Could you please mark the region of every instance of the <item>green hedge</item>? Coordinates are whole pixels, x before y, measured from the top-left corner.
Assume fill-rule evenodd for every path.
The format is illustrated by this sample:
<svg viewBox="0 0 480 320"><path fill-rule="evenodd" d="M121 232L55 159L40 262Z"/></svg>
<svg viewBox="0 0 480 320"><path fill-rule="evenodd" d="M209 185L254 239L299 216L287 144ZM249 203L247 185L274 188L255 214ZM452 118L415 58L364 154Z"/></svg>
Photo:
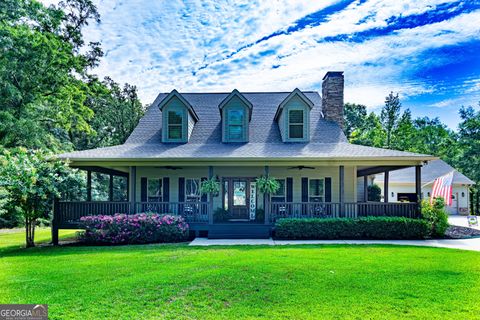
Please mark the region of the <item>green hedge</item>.
<svg viewBox="0 0 480 320"><path fill-rule="evenodd" d="M316 219L280 219L275 226L275 238L280 239L422 239L428 237L429 233L429 226L426 220L397 217L363 217L358 219L338 218Z"/></svg>

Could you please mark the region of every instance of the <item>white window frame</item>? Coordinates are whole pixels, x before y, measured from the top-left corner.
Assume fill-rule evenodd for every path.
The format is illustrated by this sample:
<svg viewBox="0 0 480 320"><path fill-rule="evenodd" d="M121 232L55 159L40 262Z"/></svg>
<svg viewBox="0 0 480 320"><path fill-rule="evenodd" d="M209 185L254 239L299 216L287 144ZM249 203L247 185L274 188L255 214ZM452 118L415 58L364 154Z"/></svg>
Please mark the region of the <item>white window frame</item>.
<svg viewBox="0 0 480 320"><path fill-rule="evenodd" d="M294 141L297 140L305 140L305 119L306 117L305 110L301 108L289 108L287 114L287 123L288 129L287 127L288 135L288 140ZM302 113L302 122L296 122L292 123L290 120L290 113L293 111L301 111ZM302 130L302 137L291 137L291 132L290 128L292 125L295 126L300 126L301 124Z"/></svg>
<svg viewBox="0 0 480 320"><path fill-rule="evenodd" d="M226 109L226 116L227 120L226 131L227 141L235 142L238 141L244 141L245 139L245 124L247 113L245 109L246 108L241 108L235 107L237 108L230 108ZM241 124L231 124L230 122L230 118L229 116L230 112L235 112L238 111L243 112L243 118L241 122ZM241 127L241 136L238 138L231 138L230 133L230 127Z"/></svg>
<svg viewBox="0 0 480 320"><path fill-rule="evenodd" d="M184 121L185 121L184 117L184 113L180 110L176 109L171 109L173 110L167 110L167 126L166 130L167 140L170 141L183 141L184 139ZM172 112L179 114L181 119L181 123L179 124L171 124L169 120L169 113ZM170 127L180 127L180 131L181 135L180 138L171 138L169 134L170 132Z"/></svg>
<svg viewBox="0 0 480 320"><path fill-rule="evenodd" d="M185 178L185 191L184 189L185 195L185 202L199 202L201 201L201 194L200 190L201 180L200 178ZM193 181L191 180L196 180L198 183L198 195L192 195L187 193L187 189L188 181ZM194 198L193 201L192 200L192 198Z"/></svg>

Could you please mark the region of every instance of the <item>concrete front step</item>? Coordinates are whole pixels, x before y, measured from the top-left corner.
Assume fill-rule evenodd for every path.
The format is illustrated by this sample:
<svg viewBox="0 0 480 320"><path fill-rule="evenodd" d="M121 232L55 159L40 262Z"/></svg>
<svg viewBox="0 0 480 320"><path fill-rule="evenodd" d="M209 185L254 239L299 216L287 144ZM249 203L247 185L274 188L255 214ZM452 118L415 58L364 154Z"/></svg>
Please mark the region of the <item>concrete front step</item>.
<svg viewBox="0 0 480 320"><path fill-rule="evenodd" d="M227 224L214 224L209 226L208 235L208 239L268 239L270 235L271 226L268 225L247 223L245 224L229 223Z"/></svg>

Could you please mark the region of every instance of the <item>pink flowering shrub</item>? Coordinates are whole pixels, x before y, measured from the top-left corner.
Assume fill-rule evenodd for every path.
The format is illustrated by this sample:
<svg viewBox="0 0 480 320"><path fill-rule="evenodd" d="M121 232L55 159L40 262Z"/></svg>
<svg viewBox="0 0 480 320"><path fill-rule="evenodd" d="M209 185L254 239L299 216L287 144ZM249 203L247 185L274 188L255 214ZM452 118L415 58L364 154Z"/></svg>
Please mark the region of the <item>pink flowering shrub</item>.
<svg viewBox="0 0 480 320"><path fill-rule="evenodd" d="M141 213L133 215L117 214L112 216L108 215L100 215L84 216L80 220L86 230L80 234L79 239L87 243L98 244L130 244L147 243L170 242L178 242L187 240L189 232L189 226L182 217L174 215L166 215Z"/></svg>

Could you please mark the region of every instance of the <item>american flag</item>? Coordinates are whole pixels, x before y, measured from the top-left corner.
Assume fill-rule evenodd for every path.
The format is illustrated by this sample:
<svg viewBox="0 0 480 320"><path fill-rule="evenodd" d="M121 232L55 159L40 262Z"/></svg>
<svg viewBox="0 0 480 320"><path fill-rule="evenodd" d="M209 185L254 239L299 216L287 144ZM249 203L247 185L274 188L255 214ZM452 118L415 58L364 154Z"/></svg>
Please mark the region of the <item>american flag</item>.
<svg viewBox="0 0 480 320"><path fill-rule="evenodd" d="M439 197L440 197L444 198L446 206L450 206L452 203L452 187L453 175L453 171L436 179L434 181L432 192L430 200L430 203L432 203L434 198Z"/></svg>

